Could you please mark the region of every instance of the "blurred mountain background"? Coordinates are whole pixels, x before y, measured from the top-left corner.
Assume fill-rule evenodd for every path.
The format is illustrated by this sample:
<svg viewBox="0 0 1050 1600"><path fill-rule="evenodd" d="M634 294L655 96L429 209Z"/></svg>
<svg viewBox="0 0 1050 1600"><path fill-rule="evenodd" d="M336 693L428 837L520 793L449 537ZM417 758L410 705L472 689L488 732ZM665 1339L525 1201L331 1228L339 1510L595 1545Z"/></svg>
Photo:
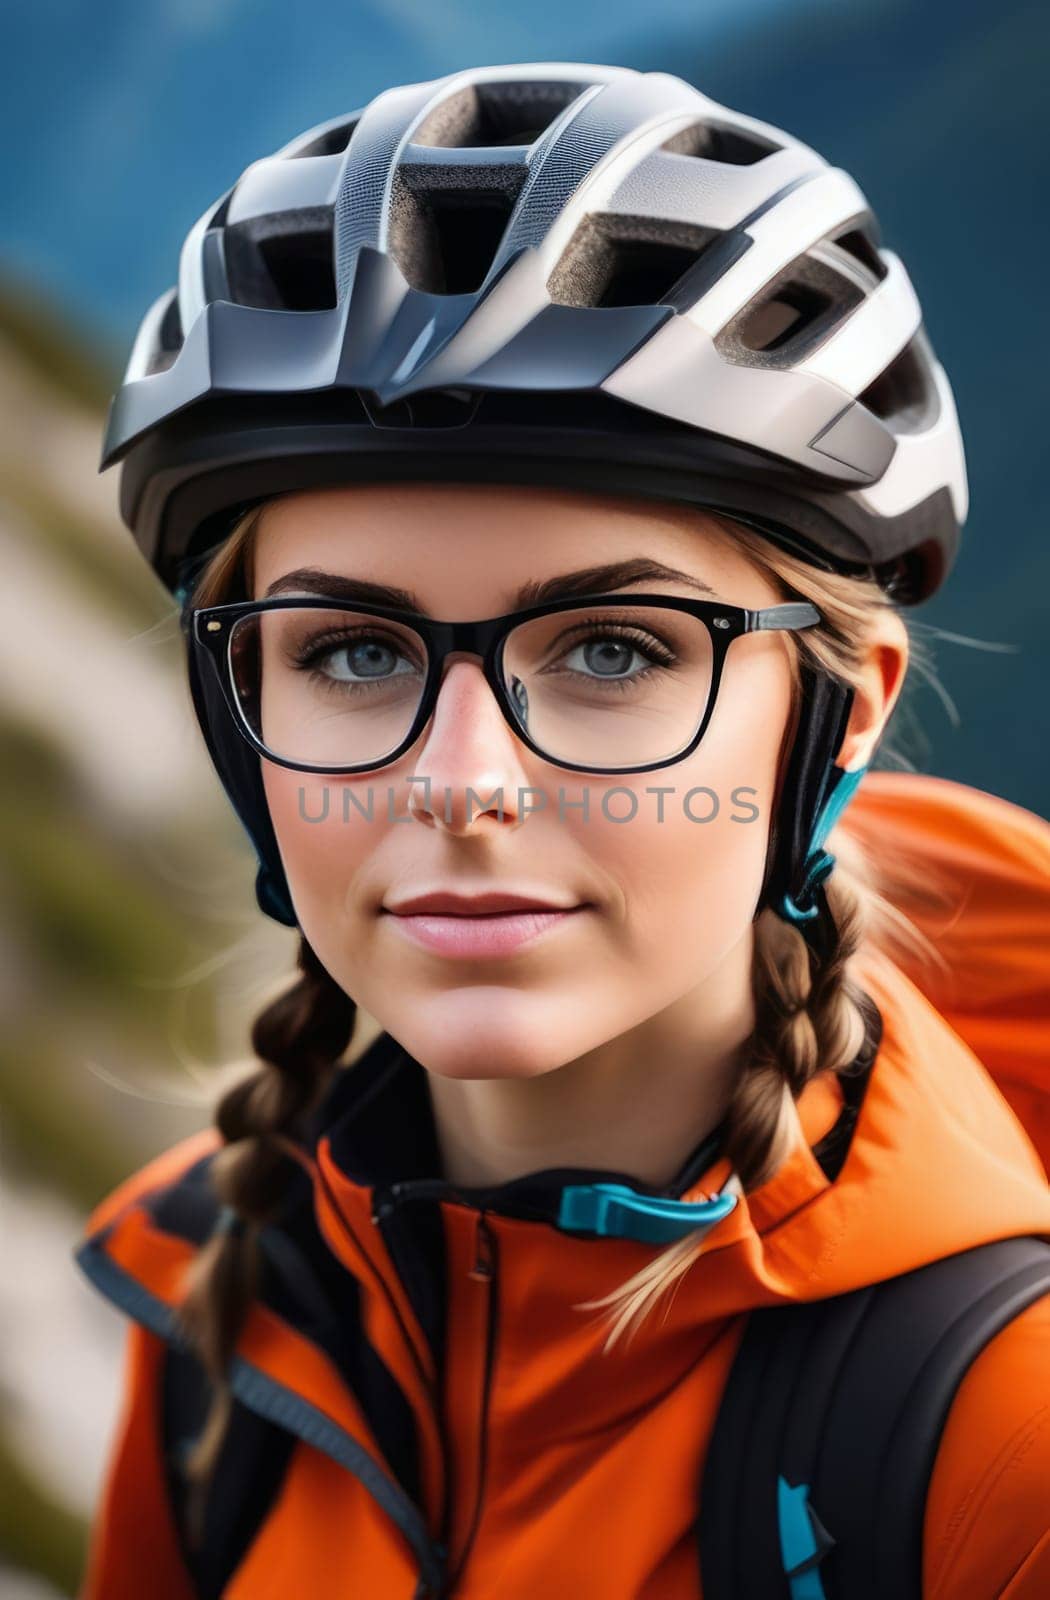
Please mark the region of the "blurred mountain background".
<svg viewBox="0 0 1050 1600"><path fill-rule="evenodd" d="M674 71L716 99L790 130L856 176L917 287L933 343L954 384L968 449L973 503L959 559L949 587L909 622L931 651L946 696L915 680L901 710L914 766L981 787L1045 815L1050 811L1047 698L1050 675L1048 492L1042 439L1046 317L1048 115L1044 83L1050 12L1026 0L934 6L899 0L649 0L643 14L622 0L545 1L484 16L464 0L316 3L307 11L269 0L110 0L98 9L47 0L5 16L4 163L0 171L0 544L3 554L0 648L0 947L0 1239L0 1592L9 1600L73 1596L117 1406L123 1320L82 1281L69 1256L88 1208L147 1157L209 1121L218 1064L244 1059L250 1018L291 969L295 940L254 909L252 856L214 778L193 720L171 602L137 555L116 511L117 474L96 475L105 407L144 309L173 280L183 234L247 164L311 125L361 104L384 87L479 63L575 59Z"/></svg>

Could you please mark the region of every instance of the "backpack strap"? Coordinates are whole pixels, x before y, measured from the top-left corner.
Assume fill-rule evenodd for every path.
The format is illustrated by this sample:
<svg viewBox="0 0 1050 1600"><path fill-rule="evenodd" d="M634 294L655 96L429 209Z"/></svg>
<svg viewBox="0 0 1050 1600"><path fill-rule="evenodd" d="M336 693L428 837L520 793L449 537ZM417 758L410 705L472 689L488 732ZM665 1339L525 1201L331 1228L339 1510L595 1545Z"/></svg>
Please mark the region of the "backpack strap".
<svg viewBox="0 0 1050 1600"><path fill-rule="evenodd" d="M206 1500L201 1543L193 1543L187 1523L188 1485L184 1473L184 1457L200 1433L211 1398L211 1384L195 1355L179 1345L169 1345L165 1351L160 1398L166 1486L179 1544L196 1600L219 1600L275 1502L287 1472L297 1437L234 1399L215 1472L213 1487Z"/></svg>
<svg viewBox="0 0 1050 1600"><path fill-rule="evenodd" d="M721 1402L702 1479L697 1529L704 1600L881 1600L921 1600L924 1513L929 1480L953 1397L971 1363L998 1331L1050 1289L1050 1240L1024 1236L993 1241L838 1297L759 1310L750 1315Z"/></svg>

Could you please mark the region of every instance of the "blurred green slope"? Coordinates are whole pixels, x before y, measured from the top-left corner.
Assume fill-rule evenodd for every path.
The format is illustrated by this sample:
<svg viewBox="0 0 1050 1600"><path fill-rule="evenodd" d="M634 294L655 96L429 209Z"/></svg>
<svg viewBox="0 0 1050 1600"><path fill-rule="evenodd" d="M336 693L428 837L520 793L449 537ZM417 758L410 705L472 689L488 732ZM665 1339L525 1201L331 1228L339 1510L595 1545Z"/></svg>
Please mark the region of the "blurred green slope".
<svg viewBox="0 0 1050 1600"><path fill-rule="evenodd" d="M113 678L91 679L99 663L71 651L60 621L73 612L89 621L118 664L142 660L180 704L178 630L140 659L129 645L171 618L171 602L138 556L95 475L105 400L116 375L34 292L0 277L0 383L9 424L0 438L0 548L5 552L4 637L23 672L5 674L0 686L0 937L5 959L0 965L0 1135L5 1193L27 1208L41 1186L69 1206L71 1223L149 1156L210 1120L208 1064L247 1050L248 1008L223 977L224 952L259 921L252 892L253 860L200 747L187 756L186 805L155 806L109 770L121 743L92 749L69 735L78 695L94 693L99 725L124 738L132 699L108 705ZM22 1456L9 1409L0 1430L0 1563L35 1573L72 1596L86 1550L86 1505L74 1506ZM143 726L130 730L142 764L173 758L174 728ZM288 945L278 936L260 944L260 982L288 966ZM85 1290L70 1259L67 1306L54 1307L57 1316L76 1315ZM114 1315L111 1346L116 1361L122 1325ZM41 1396L17 1395L29 1412ZM15 1228L30 1216L15 1208ZM188 1076L184 1061L205 1065ZM49 1374L38 1372L44 1400Z"/></svg>

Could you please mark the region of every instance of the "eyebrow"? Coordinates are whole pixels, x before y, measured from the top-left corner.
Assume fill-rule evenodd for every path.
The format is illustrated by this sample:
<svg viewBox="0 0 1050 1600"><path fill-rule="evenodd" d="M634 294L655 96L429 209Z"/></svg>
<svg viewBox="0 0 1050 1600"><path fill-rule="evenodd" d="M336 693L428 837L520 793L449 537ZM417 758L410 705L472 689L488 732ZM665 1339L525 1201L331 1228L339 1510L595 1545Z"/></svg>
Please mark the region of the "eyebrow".
<svg viewBox="0 0 1050 1600"><path fill-rule="evenodd" d="M721 599L710 586L694 575L644 556L613 563L579 569L540 581L530 580L519 587L511 599L509 610L517 610L558 600L614 591L639 582L668 582L681 583L710 598ZM282 575L268 587L265 598L302 591L335 599L357 601L407 610L425 616L431 615L412 590L326 572L317 568L300 568Z"/></svg>

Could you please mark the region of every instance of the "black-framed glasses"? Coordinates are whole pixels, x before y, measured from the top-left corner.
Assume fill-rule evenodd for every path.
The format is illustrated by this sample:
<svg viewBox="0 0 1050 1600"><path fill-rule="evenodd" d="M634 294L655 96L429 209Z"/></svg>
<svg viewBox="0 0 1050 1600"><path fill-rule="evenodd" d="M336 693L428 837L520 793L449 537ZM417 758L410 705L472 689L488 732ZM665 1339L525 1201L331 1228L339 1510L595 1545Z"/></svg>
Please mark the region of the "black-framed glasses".
<svg viewBox="0 0 1050 1600"><path fill-rule="evenodd" d="M739 636L757 631L806 629L823 620L809 602L787 602L759 610L658 594L613 594L554 601L484 620L448 622L384 606L322 597L283 596L196 609L192 614L193 639L211 660L238 731L259 754L288 769L339 775L371 771L397 760L417 740L433 713L447 655L453 652L475 654L507 723L531 751L556 766L580 772L627 773L653 770L682 760L698 747L713 714L728 648Z"/></svg>

